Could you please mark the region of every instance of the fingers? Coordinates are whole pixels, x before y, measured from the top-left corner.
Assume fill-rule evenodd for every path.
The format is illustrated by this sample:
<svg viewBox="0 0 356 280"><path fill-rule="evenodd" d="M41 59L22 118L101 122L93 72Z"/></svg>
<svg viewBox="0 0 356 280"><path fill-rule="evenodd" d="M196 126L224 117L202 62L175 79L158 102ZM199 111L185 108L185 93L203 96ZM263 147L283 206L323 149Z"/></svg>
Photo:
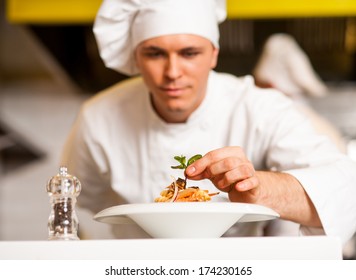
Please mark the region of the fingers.
<svg viewBox="0 0 356 280"><path fill-rule="evenodd" d="M228 192L232 185L236 189L237 185L240 191L252 189L251 188L255 187L254 185L255 181L243 183L245 181L254 177L255 171L253 165L249 162L245 162L240 164L239 164L231 170L214 177L211 179L215 186L219 189L223 191L227 191Z"/></svg>
<svg viewBox="0 0 356 280"><path fill-rule="evenodd" d="M234 185L234 189L239 192L243 192L251 190L258 187L260 183L258 178L255 176L251 177L250 177L242 181L238 182Z"/></svg>
<svg viewBox="0 0 356 280"><path fill-rule="evenodd" d="M228 194L230 201L236 202L251 203L262 203L260 202L261 196L261 190L260 183L258 177L254 176L255 177L252 177L237 183L232 186L231 189L228 193Z"/></svg>
<svg viewBox="0 0 356 280"><path fill-rule="evenodd" d="M245 158L245 155L240 147L225 147L209 152L200 159L195 162L186 169L186 174L189 178L194 180L209 179L218 174L231 170L237 163L240 158ZM234 157L236 162L232 162L235 160L231 158Z"/></svg>
<svg viewBox="0 0 356 280"><path fill-rule="evenodd" d="M195 180L210 179L219 190L229 192L232 188L233 185L235 189L246 190L256 187L256 180L252 179L255 173L253 165L246 157L243 151L240 147L227 147L219 149L210 152L194 163L187 168L186 174L189 179Z"/></svg>

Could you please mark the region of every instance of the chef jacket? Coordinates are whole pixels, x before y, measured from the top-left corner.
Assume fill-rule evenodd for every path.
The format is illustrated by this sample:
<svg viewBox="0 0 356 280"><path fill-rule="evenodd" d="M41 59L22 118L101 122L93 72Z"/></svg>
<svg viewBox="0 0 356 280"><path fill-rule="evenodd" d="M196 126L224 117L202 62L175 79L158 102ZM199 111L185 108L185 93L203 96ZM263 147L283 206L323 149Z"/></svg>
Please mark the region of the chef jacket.
<svg viewBox="0 0 356 280"><path fill-rule="evenodd" d="M111 206L126 203L144 203L153 202L163 189L172 183L172 178L184 177L183 170L170 168L178 163L172 158L177 155L184 155L188 158L196 154L204 154L212 150L227 146L241 146L247 157L253 164L256 170L267 170L285 172L295 176L302 185L314 204L323 225L323 229L307 227L281 221L273 221L279 225L270 231L276 235L285 234L324 234L340 237L344 243L353 235L356 229L356 164L337 150L328 137L315 131L309 119L299 111L291 100L276 90L256 88L253 78L249 76L239 78L229 74L210 71L206 95L202 103L191 115L185 123L167 123L160 118L153 109L149 92L141 77L132 78L119 83L94 96L83 105L67 140L63 155L62 164L66 165L70 173L76 175L82 183L82 192L78 200L78 204L95 212ZM261 223L238 223L226 235L242 236L265 235L267 222ZM209 180L195 181L188 180L188 185L194 185L212 192L218 191ZM136 229L125 230L122 226L116 229L116 235L121 238L142 236ZM228 201L227 193L220 193L213 201Z"/></svg>

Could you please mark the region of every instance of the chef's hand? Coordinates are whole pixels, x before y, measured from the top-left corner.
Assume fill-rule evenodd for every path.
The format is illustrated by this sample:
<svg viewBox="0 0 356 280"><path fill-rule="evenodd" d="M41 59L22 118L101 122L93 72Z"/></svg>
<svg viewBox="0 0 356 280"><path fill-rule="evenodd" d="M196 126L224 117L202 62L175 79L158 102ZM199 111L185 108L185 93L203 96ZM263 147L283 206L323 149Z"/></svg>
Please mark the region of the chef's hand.
<svg viewBox="0 0 356 280"><path fill-rule="evenodd" d="M281 218L295 222L303 225L315 227L321 227L321 221L311 200L298 180L293 176L287 173L274 172L270 171L255 171L253 165L247 158L241 147L225 147L209 152L200 159L189 165L186 171L186 177L193 180L210 179L218 189L224 192L228 192L229 199L234 202L238 202L258 204L269 207L279 213Z"/></svg>
<svg viewBox="0 0 356 280"><path fill-rule="evenodd" d="M255 171L253 164L248 160L242 148L240 147L224 147L207 153L203 157L192 164L186 169L186 177L192 180L198 180L207 179L211 180L216 187L223 192L227 192L231 201L237 202L254 203L258 203L259 191L259 187L260 183Z"/></svg>

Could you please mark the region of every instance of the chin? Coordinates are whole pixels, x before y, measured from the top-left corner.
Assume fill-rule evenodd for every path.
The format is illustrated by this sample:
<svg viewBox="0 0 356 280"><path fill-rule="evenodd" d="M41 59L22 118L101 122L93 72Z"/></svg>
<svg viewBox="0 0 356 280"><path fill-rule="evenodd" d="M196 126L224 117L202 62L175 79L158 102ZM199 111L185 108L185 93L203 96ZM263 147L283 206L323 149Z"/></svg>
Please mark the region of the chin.
<svg viewBox="0 0 356 280"><path fill-rule="evenodd" d="M181 106L174 105L176 106L171 105L167 105L166 109L165 111L173 116L177 116L190 114L189 111L185 105L185 107Z"/></svg>

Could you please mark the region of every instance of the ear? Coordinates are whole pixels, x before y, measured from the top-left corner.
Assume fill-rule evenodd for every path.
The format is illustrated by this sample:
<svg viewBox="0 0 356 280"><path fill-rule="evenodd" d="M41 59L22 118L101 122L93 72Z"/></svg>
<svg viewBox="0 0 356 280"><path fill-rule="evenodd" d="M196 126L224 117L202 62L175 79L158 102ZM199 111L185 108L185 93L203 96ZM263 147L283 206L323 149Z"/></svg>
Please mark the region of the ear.
<svg viewBox="0 0 356 280"><path fill-rule="evenodd" d="M219 48L214 47L212 55L211 65L211 69L214 69L216 67L218 59L219 49Z"/></svg>

